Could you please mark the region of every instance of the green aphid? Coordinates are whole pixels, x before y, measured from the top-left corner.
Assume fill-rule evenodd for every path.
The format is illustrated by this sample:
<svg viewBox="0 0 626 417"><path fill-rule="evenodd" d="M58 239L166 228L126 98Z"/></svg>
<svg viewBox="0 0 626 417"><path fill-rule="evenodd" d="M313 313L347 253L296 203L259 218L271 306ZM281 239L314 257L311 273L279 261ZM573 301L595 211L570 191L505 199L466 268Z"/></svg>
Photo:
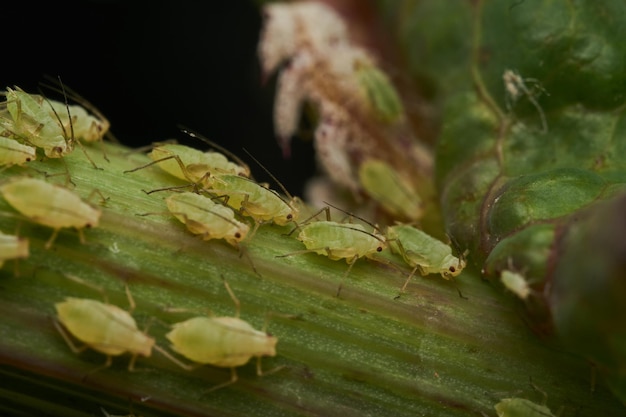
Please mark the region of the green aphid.
<svg viewBox="0 0 626 417"><path fill-rule="evenodd" d="M499 417L556 417L547 406L537 404L529 400L518 398L507 398L502 400L494 407Z"/></svg>
<svg viewBox="0 0 626 417"><path fill-rule="evenodd" d="M297 205L297 198L285 199L275 191L257 183L247 178L241 176L229 174L212 177L209 187L206 191L218 196L223 196L225 203L245 216L252 217L257 224L272 222L282 226L297 220L299 212Z"/></svg>
<svg viewBox="0 0 626 417"><path fill-rule="evenodd" d="M384 210L396 218L412 221L418 221L423 215L422 201L419 195L411 188L410 184L398 175L389 164L381 160L375 159L367 159L359 166L359 180L361 185L369 196L374 200L381 205Z"/></svg>
<svg viewBox="0 0 626 417"><path fill-rule="evenodd" d="M257 375L262 376L261 358L265 356L276 356L276 350L277 338L267 333L264 328L260 330L255 329L251 324L239 318L240 303L225 280L223 281L236 307L236 316L223 316L219 317L205 316L196 317L174 324L172 329L165 337L171 342L173 350L195 363L194 365L178 364L185 369L192 370L202 365L210 365L218 367L226 367L231 369L231 379L225 382L212 387L210 391L230 385L237 381L236 367L244 365L253 357L257 357Z"/></svg>
<svg viewBox="0 0 626 417"><path fill-rule="evenodd" d="M374 65L362 63L357 63L355 70L359 83L365 91L371 107L374 113L384 122L390 124L394 123L403 117L404 112L402 102L395 88L390 80L385 73Z"/></svg>
<svg viewBox="0 0 626 417"><path fill-rule="evenodd" d="M15 90L8 87L5 93L6 100L3 104L8 112L8 116L3 117L0 121L1 126L8 135L35 147L43 149L46 156L50 158L60 158L72 152L74 143L54 112L49 102L43 96L27 93L17 87Z"/></svg>
<svg viewBox="0 0 626 417"><path fill-rule="evenodd" d="M465 267L466 263L464 256L457 257L452 254L452 249L450 245L446 244L415 227L403 224L388 227L387 234L387 238L392 252L400 254L406 263L413 268L401 290L404 291L415 272L419 270L422 276L430 274L440 274L443 278L448 279L458 276Z"/></svg>
<svg viewBox="0 0 626 417"><path fill-rule="evenodd" d="M201 236L203 240L220 239L224 239L230 244L235 247L247 236L249 229L248 225L237 220L234 212L231 208L216 202L204 196L189 192L175 193L166 199L166 203L169 211L179 220L187 226L188 230L197 235Z"/></svg>

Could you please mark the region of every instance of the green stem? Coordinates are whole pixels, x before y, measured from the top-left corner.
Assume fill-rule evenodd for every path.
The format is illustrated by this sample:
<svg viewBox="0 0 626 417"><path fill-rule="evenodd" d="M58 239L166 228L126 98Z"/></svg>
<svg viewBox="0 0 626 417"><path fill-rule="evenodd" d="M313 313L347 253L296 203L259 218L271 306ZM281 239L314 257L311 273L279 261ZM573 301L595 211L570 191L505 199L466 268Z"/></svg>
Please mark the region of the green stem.
<svg viewBox="0 0 626 417"><path fill-rule="evenodd" d="M4 201L0 201L0 231L19 234L30 240L31 256L15 265L8 261L0 271L0 360L1 364L0 409L18 414L101 415L100 406L112 414L203 416L366 416L439 416L496 415L493 406L503 397L522 397L541 402L530 381L548 393L548 405L554 410L564 405L565 415L622 415L623 408L602 385L592 395L588 364L549 342L536 339L522 321L514 300L480 279L476 271L467 270L452 283L435 276L415 277L400 298L395 299L407 275L382 262L359 259L346 279L339 299L334 295L348 265L314 254L275 257L303 249L301 243L287 234L292 228L263 225L245 248L261 278L255 274L249 262L238 251L222 241L201 241L172 216L138 214L164 212L166 191L148 195L141 191L180 184L154 166L129 174L122 172L148 162L147 157L118 145L106 144L107 163L98 147L86 148L101 170L95 170L80 151L65 158L78 193L85 198L96 188L106 197L100 227L85 231L86 243L81 245L76 231L62 230L50 251L43 248L52 230L21 218ZM235 315L235 307L223 284L223 276L241 302L241 318L262 329L267 312L274 312L267 330L278 338L277 357L263 359L263 369L284 368L259 378L252 362L237 369L239 379L234 385L208 393L208 389L230 378L230 369L206 366L190 372L180 368L158 353L137 360L135 373L128 370L129 356L115 357L110 368L91 372L105 362L104 356L90 349L76 356L53 327L54 304L67 296L102 299L101 293L66 278L69 273L104 289L110 303L128 308L124 287L127 283L137 305L133 313L141 328L147 326L160 347L171 350L164 336L170 325L192 315L165 311L170 307L207 311L217 315ZM60 161L33 162L31 167L50 174L64 169ZM2 180L15 175L43 175L37 171L16 166L2 172ZM401 258L389 257L400 266ZM48 180L64 181L62 175Z"/></svg>

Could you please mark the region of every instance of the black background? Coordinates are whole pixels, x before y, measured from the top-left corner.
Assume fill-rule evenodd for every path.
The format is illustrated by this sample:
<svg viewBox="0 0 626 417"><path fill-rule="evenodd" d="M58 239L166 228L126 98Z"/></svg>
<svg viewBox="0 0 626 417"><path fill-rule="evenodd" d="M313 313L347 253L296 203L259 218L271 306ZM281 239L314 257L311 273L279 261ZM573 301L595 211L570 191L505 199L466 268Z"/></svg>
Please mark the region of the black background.
<svg viewBox="0 0 626 417"><path fill-rule="evenodd" d="M253 0L201 1L184 0L142 2L118 0L75 0L39 2L19 1L4 10L1 27L3 35L0 75L1 88L17 85L28 92L36 92L45 75L57 77L96 106L111 121L111 130L120 142L135 147L173 138L187 145L207 149L205 145L187 137L178 130L177 124L185 125L227 148L249 163L256 179L272 181L244 152L243 147L258 159L294 194L301 195L304 181L315 172L311 143L296 139L290 160L283 159L273 134L272 113L275 78L261 86L259 64L256 50L262 23L260 9Z"/></svg>

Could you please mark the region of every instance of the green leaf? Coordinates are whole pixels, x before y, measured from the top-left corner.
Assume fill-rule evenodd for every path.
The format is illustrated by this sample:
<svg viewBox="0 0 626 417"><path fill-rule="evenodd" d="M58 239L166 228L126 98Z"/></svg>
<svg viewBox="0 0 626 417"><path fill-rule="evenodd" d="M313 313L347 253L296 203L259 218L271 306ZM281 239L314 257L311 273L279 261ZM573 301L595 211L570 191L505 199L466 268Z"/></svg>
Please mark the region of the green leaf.
<svg viewBox="0 0 626 417"><path fill-rule="evenodd" d="M499 282L499 272L510 267L523 273L534 292L525 302L531 327L545 335L555 334L568 347L599 365L620 398L626 397L623 366L626 362L625 324L612 322L602 307L624 303L624 293L609 285L592 300L583 296L588 287L612 278L612 273L592 262L593 255L584 256L581 247L589 242L581 233L569 232L581 214L626 190L625 128L626 80L626 3L620 0L598 2L593 0L511 1L483 1L469 2L447 1L404 1L391 12L391 3L379 1L403 45L416 78L431 81L442 110L442 128L437 144L436 176L446 227L457 243L470 249L469 261L482 270L486 278ZM608 227L593 235L604 263L617 264L620 254L606 248L615 242ZM559 299L589 303L584 313L574 314L575 306ZM619 223L619 218L609 217L603 221ZM550 295L557 285L562 295ZM567 249L569 256L558 251L562 247L579 249ZM618 212L601 212L607 216L618 216ZM587 314L585 322L580 322L580 314ZM580 343L585 338L595 344Z"/></svg>

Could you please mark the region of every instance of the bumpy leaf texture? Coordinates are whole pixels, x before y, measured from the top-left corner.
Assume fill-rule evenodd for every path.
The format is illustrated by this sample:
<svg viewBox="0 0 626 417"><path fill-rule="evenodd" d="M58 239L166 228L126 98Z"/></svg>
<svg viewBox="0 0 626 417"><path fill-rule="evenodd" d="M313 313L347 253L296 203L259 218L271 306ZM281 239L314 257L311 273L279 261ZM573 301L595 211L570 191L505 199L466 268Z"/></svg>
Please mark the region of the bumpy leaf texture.
<svg viewBox="0 0 626 417"><path fill-rule="evenodd" d="M388 2L377 2L395 26L415 75L431 84L442 106L442 125L437 147L436 174L446 227L457 242L470 250L469 260L498 284L501 271L508 268L523 273L532 290L525 302L530 324L538 333L558 335L566 346L590 359L606 376L615 393L626 403L626 222L626 117L626 3L622 0L510 0L459 1L447 0Z"/></svg>

